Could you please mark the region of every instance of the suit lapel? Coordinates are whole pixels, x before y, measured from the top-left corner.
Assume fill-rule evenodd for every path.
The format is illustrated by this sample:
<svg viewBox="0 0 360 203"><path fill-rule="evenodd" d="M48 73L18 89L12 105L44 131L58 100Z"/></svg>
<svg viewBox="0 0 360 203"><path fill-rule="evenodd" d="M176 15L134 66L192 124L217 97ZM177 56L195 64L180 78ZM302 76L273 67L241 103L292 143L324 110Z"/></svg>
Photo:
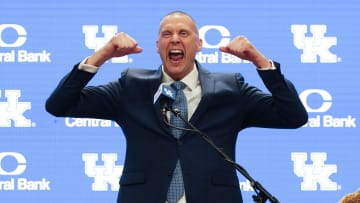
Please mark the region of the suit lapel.
<svg viewBox="0 0 360 203"><path fill-rule="evenodd" d="M199 104L190 120L191 124L196 124L200 117L207 109L210 103L210 98L213 93L215 90L215 85L214 78L210 76L210 73L206 70L202 68L200 64L196 62L197 68L198 66L200 85L201 85L202 93L201 99Z"/></svg>

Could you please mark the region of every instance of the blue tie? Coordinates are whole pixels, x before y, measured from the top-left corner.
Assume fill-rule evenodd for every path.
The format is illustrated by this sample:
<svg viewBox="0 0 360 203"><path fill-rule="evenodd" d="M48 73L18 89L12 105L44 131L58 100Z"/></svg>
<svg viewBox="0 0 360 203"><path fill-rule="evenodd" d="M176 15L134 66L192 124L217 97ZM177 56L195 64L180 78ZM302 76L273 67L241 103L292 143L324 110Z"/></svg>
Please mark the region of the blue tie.
<svg viewBox="0 0 360 203"><path fill-rule="evenodd" d="M174 168L172 179L169 188L168 192L167 197L169 203L175 203L183 196L184 192L184 184L180 162L178 159L176 166L175 170ZM171 84L171 86L175 88L177 92L175 100L172 106L174 108L179 110L183 118L187 119L187 103L186 98L182 90L184 89L186 85L182 82L181 81L177 81ZM170 123L175 126L180 127L186 127L186 123L179 117L178 117L172 113L171 112L170 119ZM178 129L172 128L172 133L175 138L179 139L184 131Z"/></svg>

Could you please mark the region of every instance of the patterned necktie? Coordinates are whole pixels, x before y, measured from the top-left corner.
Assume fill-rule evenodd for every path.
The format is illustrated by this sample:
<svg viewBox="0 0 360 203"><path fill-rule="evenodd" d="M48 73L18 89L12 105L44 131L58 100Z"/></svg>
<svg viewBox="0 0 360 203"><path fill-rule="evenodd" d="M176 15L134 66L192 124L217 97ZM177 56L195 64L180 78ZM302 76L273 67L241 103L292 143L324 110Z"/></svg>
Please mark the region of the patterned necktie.
<svg viewBox="0 0 360 203"><path fill-rule="evenodd" d="M178 160L175 168L173 174L171 182L169 188L168 192L167 197L169 203L176 203L184 194L184 186L182 172L181 168L180 161ZM181 81L177 81L171 84L171 86L175 88L177 92L175 100L172 106L175 109L179 109L180 113L183 118L187 119L187 103L186 98L182 90L184 89L186 85L182 82ZM170 118L170 123L175 126L180 127L186 127L186 123L179 117L171 113ZM172 128L172 133L175 138L179 139L181 136L183 132L183 130Z"/></svg>

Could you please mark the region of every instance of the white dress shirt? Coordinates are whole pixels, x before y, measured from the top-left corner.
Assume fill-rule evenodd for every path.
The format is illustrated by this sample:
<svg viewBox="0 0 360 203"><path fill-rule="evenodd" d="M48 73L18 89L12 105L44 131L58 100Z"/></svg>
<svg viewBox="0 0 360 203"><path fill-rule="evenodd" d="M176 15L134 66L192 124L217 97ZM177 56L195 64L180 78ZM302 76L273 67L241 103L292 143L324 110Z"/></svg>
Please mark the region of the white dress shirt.
<svg viewBox="0 0 360 203"><path fill-rule="evenodd" d="M183 90L184 93L187 100L188 114L188 119L189 121L191 117L195 111L201 99L201 88L198 73L198 71L195 64L193 69L187 76L180 80L187 85L186 86ZM163 77L162 79L162 83L167 85L171 85L171 83L175 81L165 72L163 66L162 68Z"/></svg>

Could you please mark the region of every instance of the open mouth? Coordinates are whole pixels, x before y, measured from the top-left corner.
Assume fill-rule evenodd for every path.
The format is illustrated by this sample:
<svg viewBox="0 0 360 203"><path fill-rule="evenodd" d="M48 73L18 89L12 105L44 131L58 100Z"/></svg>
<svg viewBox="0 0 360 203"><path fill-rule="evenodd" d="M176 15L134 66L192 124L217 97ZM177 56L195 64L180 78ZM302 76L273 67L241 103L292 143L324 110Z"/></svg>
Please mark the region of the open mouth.
<svg viewBox="0 0 360 203"><path fill-rule="evenodd" d="M182 50L174 49L175 50L170 50L168 54L170 60L178 62L179 61L183 59L184 57L184 52Z"/></svg>

